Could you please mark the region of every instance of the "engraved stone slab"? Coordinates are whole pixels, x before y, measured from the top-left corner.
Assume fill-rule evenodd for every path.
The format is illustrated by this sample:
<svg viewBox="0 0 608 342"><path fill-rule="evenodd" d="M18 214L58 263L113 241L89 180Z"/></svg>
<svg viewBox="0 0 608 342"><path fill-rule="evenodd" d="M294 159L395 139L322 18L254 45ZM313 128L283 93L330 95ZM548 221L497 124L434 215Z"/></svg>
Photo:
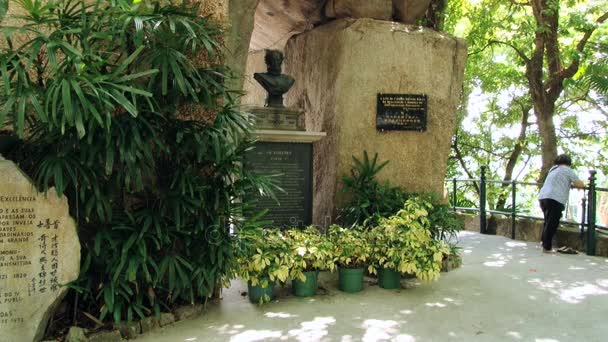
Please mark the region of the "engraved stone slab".
<svg viewBox="0 0 608 342"><path fill-rule="evenodd" d="M78 278L80 265L80 247L74 220L70 217L66 197L58 198L53 188L46 194L38 192L24 173L13 163L0 157L0 330L0 341L22 342L41 341L47 324L55 308L68 290L64 285Z"/></svg>
<svg viewBox="0 0 608 342"><path fill-rule="evenodd" d="M273 176L279 187L283 190L275 193L279 203L269 197L263 197L253 193L249 195L257 201L252 211L253 216L263 210L269 210L264 219L273 221L273 225L278 228L304 227L312 223L312 188L313 184L312 173L312 144L303 143L271 142L258 142L253 150L246 155L246 167L258 174L269 176Z"/></svg>

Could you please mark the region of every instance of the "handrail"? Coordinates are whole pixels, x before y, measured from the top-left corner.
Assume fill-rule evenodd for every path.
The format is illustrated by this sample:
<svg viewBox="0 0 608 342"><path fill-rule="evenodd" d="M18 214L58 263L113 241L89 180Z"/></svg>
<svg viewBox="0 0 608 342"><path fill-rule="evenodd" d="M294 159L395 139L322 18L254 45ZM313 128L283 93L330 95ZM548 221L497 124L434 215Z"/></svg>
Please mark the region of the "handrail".
<svg viewBox="0 0 608 342"><path fill-rule="evenodd" d="M499 180L490 180L486 179L486 166L481 166L481 174L479 179L446 179L445 182L451 182L453 187L453 192L451 197L452 203L452 209L455 211L472 211L480 213L480 231L483 235L487 233L487 213L511 216L511 238L515 239L515 227L517 218L544 219L540 217L527 215L517 212L517 185L541 187L541 183L521 182L514 180L509 181ZM582 209L582 213L580 222L572 221L560 221L563 223L576 224L580 225L581 232L581 236L586 236L587 255L595 255L597 235L597 230L608 232L608 227L596 223L597 201L597 192L608 192L608 188L600 188L595 186L596 177L596 171L590 170L589 185L582 189L584 191L581 205ZM488 184L498 184L511 187L511 210L507 211L486 209L487 185ZM479 203L477 208L471 208L457 207L457 184L460 182L474 182L479 184Z"/></svg>

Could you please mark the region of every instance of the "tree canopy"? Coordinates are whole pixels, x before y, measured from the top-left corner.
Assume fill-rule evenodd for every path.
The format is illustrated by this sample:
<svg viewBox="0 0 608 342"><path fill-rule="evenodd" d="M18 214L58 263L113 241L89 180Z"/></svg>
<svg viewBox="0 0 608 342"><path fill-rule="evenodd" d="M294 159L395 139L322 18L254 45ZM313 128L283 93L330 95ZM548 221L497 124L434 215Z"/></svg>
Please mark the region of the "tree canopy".
<svg viewBox="0 0 608 342"><path fill-rule="evenodd" d="M559 151L573 154L576 163L606 173L606 123L607 69L606 57L608 53L606 35L608 31L606 1L586 0L536 0L532 1L468 0L454 0L449 2L444 29L453 34L464 37L470 46L462 108L459 117L461 124L454 140L450 176L465 174L470 178L478 178L480 165L489 165L490 178L529 180L542 179ZM490 196L491 203L497 207L504 206L504 195Z"/></svg>

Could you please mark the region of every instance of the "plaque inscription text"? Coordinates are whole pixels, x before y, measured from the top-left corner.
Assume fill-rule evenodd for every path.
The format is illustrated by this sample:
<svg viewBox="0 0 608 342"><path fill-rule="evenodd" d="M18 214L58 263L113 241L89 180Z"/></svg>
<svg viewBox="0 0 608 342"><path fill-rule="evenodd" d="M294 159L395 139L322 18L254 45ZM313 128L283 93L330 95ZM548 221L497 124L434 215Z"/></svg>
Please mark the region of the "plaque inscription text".
<svg viewBox="0 0 608 342"><path fill-rule="evenodd" d="M405 94L378 94L376 124L377 130L383 131L388 130L426 131L427 122L427 95Z"/></svg>

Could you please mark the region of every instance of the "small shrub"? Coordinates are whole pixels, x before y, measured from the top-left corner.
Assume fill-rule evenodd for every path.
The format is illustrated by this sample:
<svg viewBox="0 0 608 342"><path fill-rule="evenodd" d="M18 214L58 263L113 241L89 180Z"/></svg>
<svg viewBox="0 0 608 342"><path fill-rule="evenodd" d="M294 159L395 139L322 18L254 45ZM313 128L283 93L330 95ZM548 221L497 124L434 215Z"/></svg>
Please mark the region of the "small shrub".
<svg viewBox="0 0 608 342"><path fill-rule="evenodd" d="M345 206L340 210L340 219L342 223L352 228L360 226L369 227L376 225L380 218L392 215L400 209L408 197L405 191L397 187L391 186L389 182L381 183L377 181L376 176L389 162L385 161L381 163L378 162L378 154L376 153L373 158L369 158L367 151L364 152L362 161L353 156L353 166L350 171L350 175L342 177L343 187L343 192L349 196L349 200Z"/></svg>
<svg viewBox="0 0 608 342"><path fill-rule="evenodd" d="M304 230L292 229L285 232L287 240L291 250L293 258L293 264L291 265L292 273L296 273L315 271L335 271L334 246L327 236L321 233L314 227L309 227Z"/></svg>
<svg viewBox="0 0 608 342"><path fill-rule="evenodd" d="M401 273L414 274L421 280L430 281L437 279L440 274L443 257L451 251L446 242L434 240L430 228L431 223L428 217L430 204L414 197L406 202L403 209L391 217L381 219L378 226L373 228L369 232L370 242L373 247L370 260L374 269L381 267L394 270Z"/></svg>
<svg viewBox="0 0 608 342"><path fill-rule="evenodd" d="M282 231L278 229L266 228L252 228L250 229L243 229L237 232L235 250L236 256L235 275L249 282L254 286L259 285L263 287L267 287L272 284L280 283L284 283L291 278L303 279L302 271L293 267L296 256L292 252L291 246Z"/></svg>
<svg viewBox="0 0 608 342"><path fill-rule="evenodd" d="M366 233L363 229L358 228L352 229L346 229L335 225L330 227L329 231L329 235L334 247L334 252L333 252L336 264L342 268L364 268L368 266L368 263L371 257L372 249L367 238Z"/></svg>

